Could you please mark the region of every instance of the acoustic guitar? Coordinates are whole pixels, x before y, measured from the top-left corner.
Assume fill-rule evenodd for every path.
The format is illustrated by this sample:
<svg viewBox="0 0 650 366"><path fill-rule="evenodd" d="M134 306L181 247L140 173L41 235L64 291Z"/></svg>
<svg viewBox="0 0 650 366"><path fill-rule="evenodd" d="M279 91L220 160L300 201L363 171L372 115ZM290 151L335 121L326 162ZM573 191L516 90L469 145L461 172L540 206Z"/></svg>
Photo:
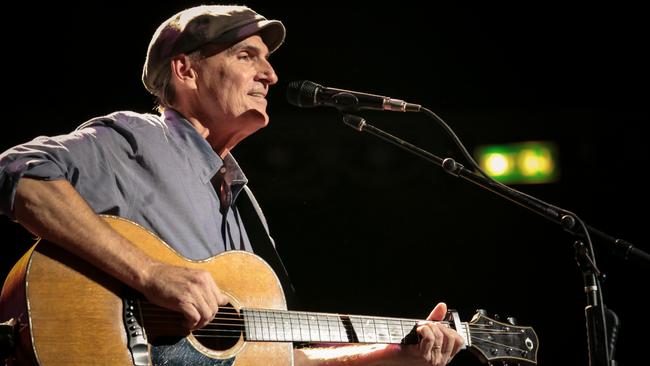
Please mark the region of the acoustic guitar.
<svg viewBox="0 0 650 366"><path fill-rule="evenodd" d="M166 263L205 270L211 273L218 286L230 298L230 303L222 307L206 327L190 332L183 328L180 314L151 304L140 295L105 273L55 245L44 241L38 242L16 263L5 282L0 299L0 322L12 318L18 322L18 344L12 364L61 365L122 365L267 366L293 365L293 342L310 343L418 343L414 326L419 320L370 316L294 311L287 311L284 293L277 277L269 265L256 255L241 251L229 251L205 260L195 261L186 259L149 231L126 219L104 215L105 220L122 235L154 258ZM450 311L445 321L464 338L466 347L485 362L501 361L533 365L537 363L538 340L534 329L493 320L479 312L468 322L461 322L457 313Z"/></svg>

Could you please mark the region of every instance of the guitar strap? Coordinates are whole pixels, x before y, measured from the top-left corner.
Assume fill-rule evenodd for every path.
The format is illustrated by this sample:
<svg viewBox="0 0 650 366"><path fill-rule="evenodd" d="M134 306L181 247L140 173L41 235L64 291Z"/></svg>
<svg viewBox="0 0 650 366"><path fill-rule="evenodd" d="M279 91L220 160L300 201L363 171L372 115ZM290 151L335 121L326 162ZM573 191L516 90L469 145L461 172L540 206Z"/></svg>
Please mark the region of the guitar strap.
<svg viewBox="0 0 650 366"><path fill-rule="evenodd" d="M242 193L241 191L236 200L236 206L251 242L254 252L265 260L271 267L278 277L283 288L289 309L294 308L297 304L296 294L287 271L275 247L275 244L269 233L268 226L260 207L251 190L245 185Z"/></svg>

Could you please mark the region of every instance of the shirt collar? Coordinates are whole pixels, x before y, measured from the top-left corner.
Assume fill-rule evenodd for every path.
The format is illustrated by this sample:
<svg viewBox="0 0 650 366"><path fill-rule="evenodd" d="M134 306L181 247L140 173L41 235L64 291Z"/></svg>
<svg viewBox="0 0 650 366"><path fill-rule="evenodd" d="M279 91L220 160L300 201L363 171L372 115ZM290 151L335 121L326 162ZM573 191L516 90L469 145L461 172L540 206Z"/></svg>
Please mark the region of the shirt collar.
<svg viewBox="0 0 650 366"><path fill-rule="evenodd" d="M223 160L223 165L226 169L225 180L226 184L232 187L245 185L248 181L247 178L243 172L235 159L230 152L228 153Z"/></svg>
<svg viewBox="0 0 650 366"><path fill-rule="evenodd" d="M167 107L163 113L163 118L171 133L176 136L179 146L189 157L189 162L200 177L203 183L206 183L222 170L223 179L232 191L232 195L233 201L244 186L248 181L234 157L229 152L223 160L212 148L204 137L199 134L189 121L176 111Z"/></svg>

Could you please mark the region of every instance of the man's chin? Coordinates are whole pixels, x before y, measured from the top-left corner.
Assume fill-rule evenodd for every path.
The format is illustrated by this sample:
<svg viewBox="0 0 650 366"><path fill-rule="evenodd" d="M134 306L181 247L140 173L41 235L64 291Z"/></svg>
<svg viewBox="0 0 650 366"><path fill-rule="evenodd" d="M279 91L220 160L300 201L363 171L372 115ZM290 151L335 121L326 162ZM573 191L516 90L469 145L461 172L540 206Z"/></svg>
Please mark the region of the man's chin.
<svg viewBox="0 0 650 366"><path fill-rule="evenodd" d="M245 120L247 125L256 126L255 130L262 128L268 125L269 121L269 116L265 111L261 111L254 109L250 109L240 116L244 120Z"/></svg>

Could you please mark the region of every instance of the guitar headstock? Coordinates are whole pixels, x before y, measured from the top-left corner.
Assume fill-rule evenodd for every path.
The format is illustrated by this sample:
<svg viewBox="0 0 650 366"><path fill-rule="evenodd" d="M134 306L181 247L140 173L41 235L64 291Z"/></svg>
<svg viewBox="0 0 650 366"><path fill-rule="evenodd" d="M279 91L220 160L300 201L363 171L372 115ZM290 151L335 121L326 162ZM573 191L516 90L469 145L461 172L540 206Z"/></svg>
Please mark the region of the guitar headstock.
<svg viewBox="0 0 650 366"><path fill-rule="evenodd" d="M485 315L485 311L479 310L467 325L470 341L468 345L469 350L472 352L484 362L490 363L496 361L531 364L536 366L537 362L538 340L535 331L530 327L517 326L513 318L509 318L509 322L503 322L490 318Z"/></svg>

